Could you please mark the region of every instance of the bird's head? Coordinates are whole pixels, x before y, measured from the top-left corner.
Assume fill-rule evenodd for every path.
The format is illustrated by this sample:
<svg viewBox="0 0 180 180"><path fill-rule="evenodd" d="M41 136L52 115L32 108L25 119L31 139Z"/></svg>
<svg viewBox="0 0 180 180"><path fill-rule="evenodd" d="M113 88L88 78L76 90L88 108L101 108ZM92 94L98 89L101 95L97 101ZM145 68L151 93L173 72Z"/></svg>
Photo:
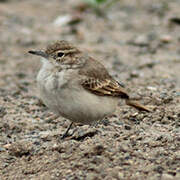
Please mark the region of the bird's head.
<svg viewBox="0 0 180 180"><path fill-rule="evenodd" d="M30 54L37 55L43 57L44 60L47 60L52 64L56 66L64 66L68 67L80 64L82 60L82 58L80 58L81 51L75 47L70 43L67 42L67 41L61 40L63 41L58 41L48 46L47 47L45 51L41 50L33 50L29 51Z"/></svg>

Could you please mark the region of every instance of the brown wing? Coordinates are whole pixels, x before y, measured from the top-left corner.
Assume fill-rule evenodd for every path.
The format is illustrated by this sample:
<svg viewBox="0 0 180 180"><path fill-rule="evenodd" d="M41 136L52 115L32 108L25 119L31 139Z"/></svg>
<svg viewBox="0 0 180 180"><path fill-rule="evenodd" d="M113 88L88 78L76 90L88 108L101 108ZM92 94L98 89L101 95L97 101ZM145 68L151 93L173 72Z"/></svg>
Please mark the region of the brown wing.
<svg viewBox="0 0 180 180"><path fill-rule="evenodd" d="M129 97L127 93L124 88L122 88L119 84L119 83L112 79L107 79L101 80L93 78L89 78L87 79L86 79L82 82L82 86L86 89L98 95L103 96L115 96L123 98L128 99Z"/></svg>
<svg viewBox="0 0 180 180"><path fill-rule="evenodd" d="M126 100L126 104L136 108L136 109L145 111L150 112L151 110L143 105L142 105L136 101L134 101L130 99L128 94L121 84L120 84L111 77L103 65L97 61L91 58L86 56L86 63L85 63L83 68L79 71L79 74L84 75L84 80L82 80L81 85L86 89L97 95L102 96L111 96L124 98Z"/></svg>
<svg viewBox="0 0 180 180"><path fill-rule="evenodd" d="M86 89L91 91L91 92L100 96L109 96L120 97L126 100L126 104L135 108L139 110L144 111L151 112L151 110L143 105L136 101L131 100L128 95L124 88L122 88L119 84L119 83L114 80L106 79L102 81L96 79L90 78L83 81L82 86Z"/></svg>
<svg viewBox="0 0 180 180"><path fill-rule="evenodd" d="M78 73L85 76L85 78L81 83L84 88L98 95L103 96L115 96L128 99L129 97L127 93L123 87L116 81L111 77L103 65L99 62L90 57L86 56L87 57L83 57L87 60L86 61L83 68Z"/></svg>

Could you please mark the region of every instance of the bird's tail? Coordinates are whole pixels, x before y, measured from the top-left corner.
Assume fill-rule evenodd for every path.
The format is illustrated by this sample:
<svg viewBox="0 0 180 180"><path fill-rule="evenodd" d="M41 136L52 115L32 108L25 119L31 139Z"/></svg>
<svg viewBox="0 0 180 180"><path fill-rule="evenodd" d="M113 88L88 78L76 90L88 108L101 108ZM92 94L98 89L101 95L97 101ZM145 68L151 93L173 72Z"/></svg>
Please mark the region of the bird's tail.
<svg viewBox="0 0 180 180"><path fill-rule="evenodd" d="M141 111L144 111L151 112L151 110L138 102L134 100L128 99L126 99L126 104L135 108Z"/></svg>

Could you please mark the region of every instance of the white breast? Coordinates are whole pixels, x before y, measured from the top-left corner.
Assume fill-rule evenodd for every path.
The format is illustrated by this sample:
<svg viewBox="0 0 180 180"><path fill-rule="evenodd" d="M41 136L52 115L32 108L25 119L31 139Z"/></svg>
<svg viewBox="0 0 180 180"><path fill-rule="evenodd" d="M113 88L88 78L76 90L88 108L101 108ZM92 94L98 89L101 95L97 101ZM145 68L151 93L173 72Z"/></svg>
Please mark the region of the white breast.
<svg viewBox="0 0 180 180"><path fill-rule="evenodd" d="M100 120L106 116L114 112L117 105L118 99L109 97L98 96L84 89L79 83L76 77L77 75L77 70L63 70L59 72L53 72L53 66L47 63L42 66L42 67L37 77L37 81L40 92L41 98L46 105L53 111L70 120L75 122L79 122L85 124L89 124L95 121Z"/></svg>

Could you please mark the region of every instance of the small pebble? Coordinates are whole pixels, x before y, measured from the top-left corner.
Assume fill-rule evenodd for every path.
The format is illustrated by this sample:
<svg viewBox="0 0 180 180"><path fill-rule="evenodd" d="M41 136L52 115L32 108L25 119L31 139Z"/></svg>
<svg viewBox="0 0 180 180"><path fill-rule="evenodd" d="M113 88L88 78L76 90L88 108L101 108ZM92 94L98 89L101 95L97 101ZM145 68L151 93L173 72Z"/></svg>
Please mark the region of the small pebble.
<svg viewBox="0 0 180 180"><path fill-rule="evenodd" d="M148 86L147 89L153 91L157 91L157 88L156 87Z"/></svg>

